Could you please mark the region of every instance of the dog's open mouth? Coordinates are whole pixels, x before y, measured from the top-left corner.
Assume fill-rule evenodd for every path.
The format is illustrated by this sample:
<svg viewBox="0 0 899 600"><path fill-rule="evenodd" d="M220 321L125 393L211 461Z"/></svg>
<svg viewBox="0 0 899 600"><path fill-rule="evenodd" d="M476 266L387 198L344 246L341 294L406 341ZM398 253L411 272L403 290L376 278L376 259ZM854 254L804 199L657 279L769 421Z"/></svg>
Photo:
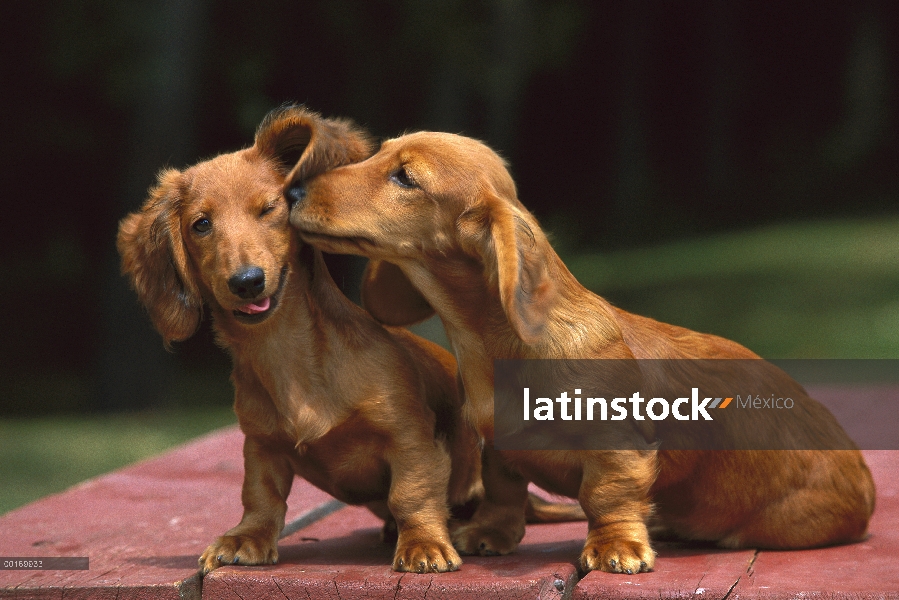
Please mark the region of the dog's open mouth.
<svg viewBox="0 0 899 600"><path fill-rule="evenodd" d="M238 307L233 314L238 321L245 324L256 324L260 323L266 319L273 313L277 306L287 278L287 273L288 267L284 266L280 273L279 283L276 290L272 295Z"/></svg>
<svg viewBox="0 0 899 600"><path fill-rule="evenodd" d="M303 230L301 228L300 235L303 240L313 246L327 252L344 253L354 253L354 251L364 254L366 249L376 248L376 244L369 238L354 236L337 236Z"/></svg>

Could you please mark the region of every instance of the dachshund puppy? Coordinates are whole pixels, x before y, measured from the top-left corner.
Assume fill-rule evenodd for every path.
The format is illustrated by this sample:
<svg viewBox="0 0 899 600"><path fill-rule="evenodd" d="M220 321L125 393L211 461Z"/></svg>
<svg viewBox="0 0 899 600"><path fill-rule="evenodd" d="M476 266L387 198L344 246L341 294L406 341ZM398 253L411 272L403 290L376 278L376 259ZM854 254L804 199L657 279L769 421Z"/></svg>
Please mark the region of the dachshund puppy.
<svg viewBox="0 0 899 600"><path fill-rule="evenodd" d="M652 570L655 558L646 525L683 539L712 540L725 547L800 548L855 541L864 537L875 499L873 481L860 453L827 410L806 397L800 386L735 342L669 325L622 311L581 286L555 253L534 216L525 209L502 159L481 142L457 135L421 132L386 141L374 156L307 180L300 172L291 173L285 195L299 201L289 217L305 241L325 251L357 254L372 258L363 286L365 306L381 322L401 326L438 313L455 351L466 402L466 414L484 438L483 477L486 496L469 523L452 532L455 545L462 553L499 554L513 552L524 533L525 488L530 480L555 493L577 498L587 515L589 530L579 561L580 569L627 573ZM634 421L634 435L644 438L643 444L623 450L503 450L494 449L494 359L617 359L635 364L637 359L749 359L762 365L765 380L785 385L811 405L808 432L799 434L795 450L693 450L686 437L654 429L650 421ZM737 422L720 419L718 435L734 440L746 435ZM804 450L815 435L837 450ZM763 424L775 438L789 424L770 419ZM645 383L650 391L677 377L671 372ZM664 450L657 449L655 438L665 439Z"/></svg>
<svg viewBox="0 0 899 600"><path fill-rule="evenodd" d="M225 564L259 565L278 561L277 541L285 520L286 502L295 473L346 503L365 505L386 521L385 532L395 523L398 537L392 567L399 571L440 572L457 570L462 562L448 534L449 505L463 505L481 494L479 438L462 416L453 356L438 346L399 328L386 329L342 295L330 276L319 251L302 243L288 221L289 205L281 194L286 175L293 167L308 176L367 157L373 152L370 138L347 121L329 120L297 106L270 113L258 128L253 147L204 161L183 171L164 169L141 211L129 215L119 224L118 245L123 269L166 344L190 337L199 325L204 305L210 310L217 341L233 356L234 409L244 436L243 520L212 543L198 560L203 574Z"/></svg>

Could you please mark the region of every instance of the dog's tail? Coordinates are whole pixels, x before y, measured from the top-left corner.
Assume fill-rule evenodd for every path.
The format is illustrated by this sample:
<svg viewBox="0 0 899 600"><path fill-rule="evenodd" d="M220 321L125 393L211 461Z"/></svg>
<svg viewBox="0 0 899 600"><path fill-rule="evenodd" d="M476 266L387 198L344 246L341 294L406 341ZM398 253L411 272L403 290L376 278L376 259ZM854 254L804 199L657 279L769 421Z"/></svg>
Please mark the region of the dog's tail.
<svg viewBox="0 0 899 600"><path fill-rule="evenodd" d="M552 502L545 500L533 493L529 493L525 516L527 523L553 523L586 520L586 516L579 504L574 503Z"/></svg>

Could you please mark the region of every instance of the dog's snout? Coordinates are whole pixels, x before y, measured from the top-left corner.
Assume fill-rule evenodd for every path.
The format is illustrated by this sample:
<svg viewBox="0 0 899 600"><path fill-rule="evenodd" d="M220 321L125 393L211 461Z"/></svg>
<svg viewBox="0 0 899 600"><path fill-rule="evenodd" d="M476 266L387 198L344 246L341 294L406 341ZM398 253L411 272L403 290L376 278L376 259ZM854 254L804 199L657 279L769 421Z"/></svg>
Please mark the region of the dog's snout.
<svg viewBox="0 0 899 600"><path fill-rule="evenodd" d="M243 299L248 299L255 298L264 291L265 285L265 275L263 270L255 266L251 266L243 269L228 280L228 285L231 292Z"/></svg>
<svg viewBox="0 0 899 600"><path fill-rule="evenodd" d="M307 194L307 189L304 181L297 181L289 186L285 193L286 198L290 206L292 207L303 200Z"/></svg>

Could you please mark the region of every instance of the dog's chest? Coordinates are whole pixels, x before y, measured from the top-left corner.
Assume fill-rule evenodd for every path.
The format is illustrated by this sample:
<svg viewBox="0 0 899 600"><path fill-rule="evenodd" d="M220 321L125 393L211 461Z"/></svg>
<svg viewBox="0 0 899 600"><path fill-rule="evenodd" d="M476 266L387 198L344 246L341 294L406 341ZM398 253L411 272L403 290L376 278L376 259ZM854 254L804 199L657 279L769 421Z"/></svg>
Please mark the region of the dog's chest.
<svg viewBox="0 0 899 600"><path fill-rule="evenodd" d="M334 392L328 382L316 379L304 363L301 357L292 356L286 361L282 353L277 359L262 361L257 354L255 364L251 364L247 371L252 371L254 381L258 382L259 403L266 406L277 425L280 434L285 435L297 445L312 443L329 433L341 420L340 402L336 401Z"/></svg>

